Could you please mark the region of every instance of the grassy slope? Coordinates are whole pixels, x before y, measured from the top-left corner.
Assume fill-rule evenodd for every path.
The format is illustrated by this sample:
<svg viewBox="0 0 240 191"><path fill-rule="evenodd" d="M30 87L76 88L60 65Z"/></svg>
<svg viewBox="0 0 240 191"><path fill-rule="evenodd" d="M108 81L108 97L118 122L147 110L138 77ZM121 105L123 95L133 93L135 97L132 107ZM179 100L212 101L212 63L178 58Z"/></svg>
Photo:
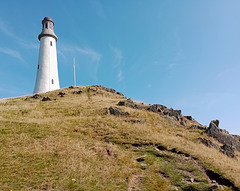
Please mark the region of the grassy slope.
<svg viewBox="0 0 240 191"><path fill-rule="evenodd" d="M208 168L221 174L233 181L235 185L240 186L240 161L229 158L217 151L200 144L197 137L207 137L202 130L192 130L187 127L178 126L171 120L152 112L129 108L121 106L122 110L129 112L130 116L114 116L107 113L107 108L115 105L124 98L119 95L99 90L98 93L89 91L87 87L81 87L73 89L67 89L50 92L43 95L51 97L52 101L41 102L41 99L19 98L0 100L0 107L0 187L4 190L122 190L177 190L205 190L210 189L209 180L204 172L203 168ZM82 94L71 94L78 89L84 90ZM66 92L65 98L57 95L59 91ZM174 150L189 154L194 157L189 157L183 154L177 154ZM167 149L158 150L156 145L161 145ZM144 160L140 162L135 160L139 157ZM228 187L220 187L224 190L228 190ZM190 183L193 178L195 183ZM133 120L139 120L136 124Z"/></svg>

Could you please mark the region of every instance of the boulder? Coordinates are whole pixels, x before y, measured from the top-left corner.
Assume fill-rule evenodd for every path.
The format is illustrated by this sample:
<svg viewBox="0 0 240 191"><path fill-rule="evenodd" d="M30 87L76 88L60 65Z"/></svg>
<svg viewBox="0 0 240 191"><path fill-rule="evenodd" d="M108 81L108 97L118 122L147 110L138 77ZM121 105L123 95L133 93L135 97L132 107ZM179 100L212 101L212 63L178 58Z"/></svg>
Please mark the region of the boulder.
<svg viewBox="0 0 240 191"><path fill-rule="evenodd" d="M123 101L119 101L117 105L120 106L124 106L133 108L137 108L137 105L132 101L133 100L129 98Z"/></svg>
<svg viewBox="0 0 240 191"><path fill-rule="evenodd" d="M64 92L60 92L57 94L61 97L64 97L65 93Z"/></svg>
<svg viewBox="0 0 240 191"><path fill-rule="evenodd" d="M193 120L192 116L185 116L185 118L191 121Z"/></svg>
<svg viewBox="0 0 240 191"><path fill-rule="evenodd" d="M117 105L120 106L125 106L125 101L119 101Z"/></svg>
<svg viewBox="0 0 240 191"><path fill-rule="evenodd" d="M48 97L43 97L42 101L50 101L52 100Z"/></svg>
<svg viewBox="0 0 240 191"><path fill-rule="evenodd" d="M117 94L124 97L124 96L125 95L120 92L116 92L116 94Z"/></svg>
<svg viewBox="0 0 240 191"><path fill-rule="evenodd" d="M108 109L110 114L113 115L118 116L125 115L129 115L129 113L127 112L123 112L121 109L117 108L109 107L109 109Z"/></svg>

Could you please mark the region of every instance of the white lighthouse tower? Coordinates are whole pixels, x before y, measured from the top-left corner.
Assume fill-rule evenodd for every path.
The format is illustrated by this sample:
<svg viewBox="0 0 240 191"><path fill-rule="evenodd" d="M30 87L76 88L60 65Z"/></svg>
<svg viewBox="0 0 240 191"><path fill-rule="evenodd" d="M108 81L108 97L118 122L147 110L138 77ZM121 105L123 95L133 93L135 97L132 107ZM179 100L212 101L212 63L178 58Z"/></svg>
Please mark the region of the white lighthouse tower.
<svg viewBox="0 0 240 191"><path fill-rule="evenodd" d="M43 93L48 91L55 90L60 88L59 84L58 69L57 58L57 54L56 47L57 37L54 32L53 25L54 27L54 23L50 17L45 17L42 22L42 31L39 35L38 38L40 41L39 56L38 61L37 74L35 86L33 94L34 93Z"/></svg>

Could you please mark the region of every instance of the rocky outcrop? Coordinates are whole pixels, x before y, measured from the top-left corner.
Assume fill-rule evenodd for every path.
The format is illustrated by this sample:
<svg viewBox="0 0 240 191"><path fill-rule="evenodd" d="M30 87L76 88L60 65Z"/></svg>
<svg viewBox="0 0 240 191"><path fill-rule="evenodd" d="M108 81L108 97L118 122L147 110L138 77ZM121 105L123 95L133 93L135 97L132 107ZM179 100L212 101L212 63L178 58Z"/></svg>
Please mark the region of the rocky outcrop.
<svg viewBox="0 0 240 191"><path fill-rule="evenodd" d="M117 105L119 106L123 106L130 107L135 109L139 109L146 110L165 116L166 119L171 122L175 123L176 124L172 126L179 125L179 124L185 126L188 124L193 122L194 123L198 125L200 126L198 127L202 127L202 126L193 119L192 116L184 116L181 114L181 110L175 110L171 108L167 108L166 106L158 104L149 105L147 104L136 102L135 102L129 98L128 99L120 101L119 101ZM201 128L203 129L205 128Z"/></svg>
<svg viewBox="0 0 240 191"><path fill-rule="evenodd" d="M181 114L181 110L175 110L171 108L166 108L168 107L159 104L155 104L150 106L146 109L148 110L162 115L168 116L172 118L173 118L181 124L179 125L183 125L185 126L187 122L187 118L186 118Z"/></svg>
<svg viewBox="0 0 240 191"><path fill-rule="evenodd" d="M107 88L103 86L99 85L95 85L91 86L91 87L93 91L95 87L96 91L98 89L100 89L104 91L112 93L116 93L116 90L111 88Z"/></svg>
<svg viewBox="0 0 240 191"><path fill-rule="evenodd" d="M208 136L212 137L221 143L224 144L231 146L239 151L240 151L240 141L235 137L230 134L225 130L223 130L218 127L219 125L219 121L217 120L212 120L206 132Z"/></svg>
<svg viewBox="0 0 240 191"><path fill-rule="evenodd" d="M125 96L120 92L116 92L116 90L111 88L107 88L103 86L99 85L94 85L88 88L89 91L95 91L95 92L99 90L100 90L111 93L115 93L121 96Z"/></svg>
<svg viewBox="0 0 240 191"><path fill-rule="evenodd" d="M165 115L167 115L171 117L173 116L177 118L181 115L181 110L175 110L171 108L170 109L165 106L158 104L153 104L155 105L151 105L148 109L149 111L161 113Z"/></svg>
<svg viewBox="0 0 240 191"><path fill-rule="evenodd" d="M111 88L107 88L103 86L99 85L93 85L88 87L87 88L87 92L93 92L93 95L100 94L98 95L103 95L105 93L109 93L118 95L120 97L125 98L125 96L120 92L116 92L116 90Z"/></svg>

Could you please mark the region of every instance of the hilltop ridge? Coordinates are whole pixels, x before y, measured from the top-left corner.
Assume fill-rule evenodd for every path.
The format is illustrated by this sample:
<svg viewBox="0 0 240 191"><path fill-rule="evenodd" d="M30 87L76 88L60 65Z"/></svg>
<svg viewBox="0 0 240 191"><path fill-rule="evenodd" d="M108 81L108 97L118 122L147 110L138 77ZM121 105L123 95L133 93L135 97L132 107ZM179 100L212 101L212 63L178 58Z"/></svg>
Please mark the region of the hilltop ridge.
<svg viewBox="0 0 240 191"><path fill-rule="evenodd" d="M0 159L1 164L0 171L1 180L0 185L4 190L126 190L232 190L238 191L240 186L239 143L239 136L234 136L220 129L217 120L211 122L209 127L203 126L190 116L183 116L181 110L177 110L158 104L152 105L136 102L113 89L95 85L87 87L71 87L49 92L42 94L17 98L5 99L0 102L0 146L2 153Z"/></svg>

